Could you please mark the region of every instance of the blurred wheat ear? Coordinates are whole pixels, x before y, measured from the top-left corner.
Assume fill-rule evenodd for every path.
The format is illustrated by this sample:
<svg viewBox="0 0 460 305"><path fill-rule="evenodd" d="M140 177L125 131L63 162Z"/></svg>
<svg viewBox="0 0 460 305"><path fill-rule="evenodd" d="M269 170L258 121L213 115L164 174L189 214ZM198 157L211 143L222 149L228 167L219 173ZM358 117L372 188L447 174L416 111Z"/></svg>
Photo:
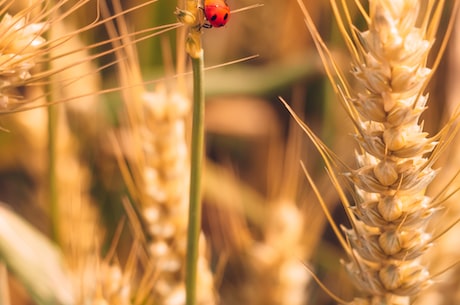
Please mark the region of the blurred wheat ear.
<svg viewBox="0 0 460 305"><path fill-rule="evenodd" d="M411 304L418 294L433 283L427 263L424 259L426 253L435 241L437 233L427 230L433 215L440 207L442 195L431 197L426 194L426 189L438 173L432 166L449 144L457 130L456 121L458 117L457 112L435 136L430 137L423 129L423 122L419 119L425 109L428 98L424 91L439 62L452 26L455 14L451 14L450 21L444 37L436 37L445 3L413 0L391 1L369 1L369 13L357 2L357 10L367 25L367 30L359 31L353 24L349 7L338 1L331 1L333 12L351 57L352 71L357 86L350 86L319 34L303 3L298 0L307 24L322 58L327 73L340 100L353 124L357 146L356 158L357 168L352 168L341 162L311 131L298 117L294 115L323 156L333 183L340 195L346 213L351 224L351 228L342 227L345 238L331 218L331 223L349 258L349 262L344 263L351 279L363 295L350 302L338 301L349 304ZM428 56L436 38L442 42L433 62L428 67ZM457 12L459 1L455 1L452 12ZM353 203L347 199L346 191L352 195Z"/></svg>
<svg viewBox="0 0 460 305"><path fill-rule="evenodd" d="M27 1L5 0L0 3L0 114L19 112L70 101L78 101L80 114L92 113L84 102L97 100L99 96L108 92L121 91L119 85L110 85L105 90L99 87L100 74L104 70L116 64L116 59L110 56L123 46L111 47L112 40L121 41L119 36L100 40L99 32L104 25L117 16L100 16L100 6L103 1L74 0L44 1ZM60 172L51 183L60 188L60 197L56 197L61 205L59 213L51 212L64 253L63 257L50 240L36 232L17 216L1 209L3 230L0 234L0 257L28 289L32 298L39 304L75 304L79 302L87 303L98 297L99 304L107 299L110 304L131 303L131 289L127 283L134 271L125 272L117 265L108 267L109 262L100 262L97 223L98 214L94 206L89 205L88 183L81 183L79 179L90 181L88 171L80 165L75 146L71 147L66 123L49 128L60 128L61 133L50 134L48 142L64 142L64 149L59 151L59 157L49 162L58 165L54 169ZM178 23L131 33L129 37L136 37L136 42L151 37L153 32L178 27ZM119 12L118 16L134 12L156 1L152 0ZM145 254L134 246L129 261ZM42 126L44 122L35 118L28 123ZM110 279L116 279L105 288L101 281ZM27 151L25 164L30 163L32 151ZM95 118L85 126L86 131L94 126ZM72 270L70 275L66 273L68 265L60 262L70 263ZM123 282L115 282L122 272ZM49 199L46 208L53 205ZM146 277L151 277L151 272L146 272ZM52 155L51 149L45 153Z"/></svg>

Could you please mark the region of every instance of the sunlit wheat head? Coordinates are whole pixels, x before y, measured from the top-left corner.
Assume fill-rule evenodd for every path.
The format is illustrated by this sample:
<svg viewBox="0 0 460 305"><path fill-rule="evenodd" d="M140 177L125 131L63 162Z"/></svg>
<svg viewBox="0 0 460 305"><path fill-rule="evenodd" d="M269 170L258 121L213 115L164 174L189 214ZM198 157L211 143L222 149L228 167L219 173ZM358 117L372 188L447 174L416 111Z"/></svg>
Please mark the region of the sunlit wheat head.
<svg viewBox="0 0 460 305"><path fill-rule="evenodd" d="M440 60L450 28L444 36L436 37L443 7L442 3L411 0L395 1L368 1L368 12L361 2L355 2L356 6L350 7L338 1L331 2L334 14L351 59L351 71L355 84L351 86L348 77L337 64L315 27L303 3L298 1L305 16L307 25L313 37L337 96L353 124L356 143L356 166L346 165L313 134L306 124L300 123L303 128L322 154L332 181L341 197L351 228L342 227L343 236L332 218L328 215L335 231L349 258L344 264L355 286L362 292L362 297L353 299L352 304L411 304L416 296L432 283L429 266L424 258L426 252L435 240L436 233L429 230L428 225L441 202L439 197L426 195L426 190L436 175L433 165L452 138L456 130L454 122L458 114L437 134L430 137L423 129L423 122L420 117L426 108L428 98L425 89ZM357 29L352 20L351 9L359 12L367 27L363 30ZM432 63L428 60L435 38L442 42ZM346 193L350 193L352 200L348 199Z"/></svg>

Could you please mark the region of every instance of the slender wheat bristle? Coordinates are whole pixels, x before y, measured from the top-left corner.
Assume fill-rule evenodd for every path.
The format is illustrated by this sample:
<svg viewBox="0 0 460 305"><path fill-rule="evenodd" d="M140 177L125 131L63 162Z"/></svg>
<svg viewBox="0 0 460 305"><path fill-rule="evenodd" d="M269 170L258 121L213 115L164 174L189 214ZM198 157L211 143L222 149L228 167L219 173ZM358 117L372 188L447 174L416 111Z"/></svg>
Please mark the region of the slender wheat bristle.
<svg viewBox="0 0 460 305"><path fill-rule="evenodd" d="M446 131L430 138L423 128L420 117L426 108L427 96L423 93L432 71L427 65L428 54L434 42L434 37L439 21L439 14L442 4L431 3L423 5L419 0L370 0L369 5L369 15L361 10L369 28L365 31L358 31L350 22L348 8L342 7L345 18L341 15L337 1L332 2L336 18L352 56L352 72L357 82L357 88L352 89L342 79L341 73L332 62L330 55L302 4L307 22L325 62L330 77L337 75L336 90L356 128L355 137L360 148L356 155L357 169L347 171L346 176L355 188L351 190L355 203L350 205L346 198L342 198L353 228L344 230L348 243L346 247L351 261L344 265L355 284L364 294L365 298L357 298L350 304L367 304L406 305L411 303L418 294L432 284L428 268L423 259L425 253L432 246L433 236L427 227L437 208L425 191L438 172L431 167L439 155L438 144L446 135ZM326 157L331 156L324 150Z"/></svg>
<svg viewBox="0 0 460 305"><path fill-rule="evenodd" d="M460 248L451 246L455 245L458 239L460 227L456 225L438 239L437 238L436 246L432 248L429 254L429 260L433 270L442 270L436 278L437 285L419 297L418 305L443 304L460 304L460 291L455 287L459 287L458 267L457 263L460 256ZM455 138L441 158L439 163L447 165L442 168L436 180L430 186L430 192L437 194L438 200L444 202L445 209L438 213L432 227L441 228L445 227L449 224L457 222L460 213L459 198L459 184L458 177L460 165L459 158L460 157L459 134L457 133ZM458 83L459 79L460 65L460 58L458 55L460 51L460 31L457 30L452 33L452 43L449 43L449 50L447 56L449 64L446 75L447 79L446 94L446 104L443 110L443 116L448 118L454 115L460 99ZM454 27L460 29L460 18L456 18Z"/></svg>

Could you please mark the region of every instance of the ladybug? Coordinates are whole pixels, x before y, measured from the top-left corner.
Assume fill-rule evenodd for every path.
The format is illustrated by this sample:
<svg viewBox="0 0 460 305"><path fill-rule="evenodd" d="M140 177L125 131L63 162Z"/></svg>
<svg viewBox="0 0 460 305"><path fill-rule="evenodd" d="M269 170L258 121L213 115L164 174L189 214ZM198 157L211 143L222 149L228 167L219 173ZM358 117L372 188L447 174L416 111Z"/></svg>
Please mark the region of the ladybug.
<svg viewBox="0 0 460 305"><path fill-rule="evenodd" d="M220 27L224 26L227 22L229 18L230 14L230 9L225 0L204 0L204 12L205 16L211 27Z"/></svg>

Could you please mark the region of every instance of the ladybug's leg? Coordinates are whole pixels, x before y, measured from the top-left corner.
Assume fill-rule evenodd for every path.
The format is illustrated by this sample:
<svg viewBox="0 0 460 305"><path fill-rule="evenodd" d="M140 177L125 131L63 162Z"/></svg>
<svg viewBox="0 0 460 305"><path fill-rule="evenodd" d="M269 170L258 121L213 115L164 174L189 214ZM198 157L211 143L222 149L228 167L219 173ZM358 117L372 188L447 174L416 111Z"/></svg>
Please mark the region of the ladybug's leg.
<svg viewBox="0 0 460 305"><path fill-rule="evenodd" d="M203 28L208 29L212 28L212 25L210 23L206 22L200 25L200 29ZM205 15L205 10L203 1L199 1L198 8L199 9L202 11L203 15Z"/></svg>
<svg viewBox="0 0 460 305"><path fill-rule="evenodd" d="M213 27L211 24L207 23L204 23L198 26L198 31L202 31L200 30L204 28L206 29L209 29Z"/></svg>
<svg viewBox="0 0 460 305"><path fill-rule="evenodd" d="M210 23L206 22L205 23L198 25L198 30L199 32L202 28L209 29L213 27Z"/></svg>

